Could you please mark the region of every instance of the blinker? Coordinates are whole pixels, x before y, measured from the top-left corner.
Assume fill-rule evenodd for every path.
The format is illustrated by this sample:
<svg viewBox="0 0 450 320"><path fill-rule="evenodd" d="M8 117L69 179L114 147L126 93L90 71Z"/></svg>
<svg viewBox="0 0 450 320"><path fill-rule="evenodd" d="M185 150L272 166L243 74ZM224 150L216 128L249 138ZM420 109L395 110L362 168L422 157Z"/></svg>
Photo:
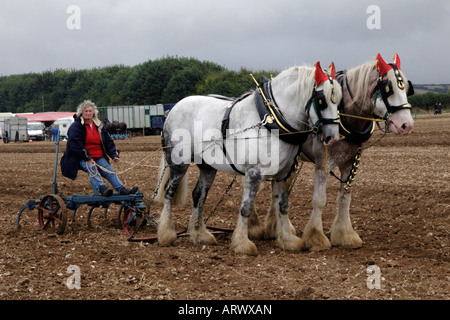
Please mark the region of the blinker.
<svg viewBox="0 0 450 320"><path fill-rule="evenodd" d="M408 87L407 96L411 96L414 95L415 91L414 93L414 88L412 82L408 80Z"/></svg>
<svg viewBox="0 0 450 320"><path fill-rule="evenodd" d="M393 90L392 86L392 82L389 80L383 80L382 83L384 86L384 95L386 99L394 93Z"/></svg>
<svg viewBox="0 0 450 320"><path fill-rule="evenodd" d="M318 108L318 109L322 111L323 110L327 108L327 103L325 99L325 97L323 91L316 91L316 95L315 99L316 105Z"/></svg>

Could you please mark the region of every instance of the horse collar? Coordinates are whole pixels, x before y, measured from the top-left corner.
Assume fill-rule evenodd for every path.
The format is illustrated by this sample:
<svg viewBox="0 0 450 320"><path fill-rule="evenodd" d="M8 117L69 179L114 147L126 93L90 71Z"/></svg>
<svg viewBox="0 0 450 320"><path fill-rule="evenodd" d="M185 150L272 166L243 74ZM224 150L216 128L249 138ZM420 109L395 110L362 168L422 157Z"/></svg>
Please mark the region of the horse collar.
<svg viewBox="0 0 450 320"><path fill-rule="evenodd" d="M361 131L357 129L350 124L345 116L341 118L340 125L339 132L340 130L341 139L345 139L346 141L351 142L357 144L361 144L367 141L371 136L375 128L375 121L367 121L367 123Z"/></svg>
<svg viewBox="0 0 450 320"><path fill-rule="evenodd" d="M295 145L300 145L304 143L308 136L309 132L300 131L292 127L286 120L280 109L279 109L273 96L273 94L270 80L263 76L263 82L258 85L255 95L256 108L267 130L271 131L274 130L279 130L279 138L285 142Z"/></svg>

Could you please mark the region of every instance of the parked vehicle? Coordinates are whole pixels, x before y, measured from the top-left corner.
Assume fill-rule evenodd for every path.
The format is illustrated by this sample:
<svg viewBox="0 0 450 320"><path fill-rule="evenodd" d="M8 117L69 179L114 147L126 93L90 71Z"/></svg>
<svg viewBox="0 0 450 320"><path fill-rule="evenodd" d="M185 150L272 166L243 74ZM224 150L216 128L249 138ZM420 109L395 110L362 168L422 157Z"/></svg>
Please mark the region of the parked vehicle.
<svg viewBox="0 0 450 320"><path fill-rule="evenodd" d="M29 140L38 141L43 141L45 137L44 135L45 127L44 123L42 122L28 122L27 128L28 130L28 136Z"/></svg>
<svg viewBox="0 0 450 320"><path fill-rule="evenodd" d="M156 135L160 134L163 128L164 122L167 115L174 105L175 104L159 104L157 105L125 106L111 106L99 107L99 118L103 121L107 120L112 123L116 121L120 123L124 122L127 126L127 130L133 133L141 133L145 135Z"/></svg>
<svg viewBox="0 0 450 320"><path fill-rule="evenodd" d="M70 126L74 121L74 118L72 117L66 117L68 118L64 118L56 120L55 120L52 126L58 128L60 133L60 138L63 139L67 139L68 137L67 132Z"/></svg>
<svg viewBox="0 0 450 320"><path fill-rule="evenodd" d="M27 130L28 121L27 118L21 117L6 117L4 120L4 125L3 140L5 144L12 141L16 142L21 141L29 141Z"/></svg>

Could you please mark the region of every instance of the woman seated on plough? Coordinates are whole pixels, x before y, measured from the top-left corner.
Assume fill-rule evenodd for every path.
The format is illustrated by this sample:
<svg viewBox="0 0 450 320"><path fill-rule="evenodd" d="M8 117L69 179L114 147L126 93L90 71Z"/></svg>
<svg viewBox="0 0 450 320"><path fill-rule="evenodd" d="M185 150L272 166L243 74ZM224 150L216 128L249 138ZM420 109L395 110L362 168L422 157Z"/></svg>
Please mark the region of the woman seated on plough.
<svg viewBox="0 0 450 320"><path fill-rule="evenodd" d="M60 163L63 176L75 180L79 169L89 173L89 178L94 191L98 191L103 196L112 196L113 190L107 187L103 181L102 177L106 178L117 192L121 195L135 194L139 189L134 185L131 189L127 189L115 173L109 162L110 158L115 162L120 162L119 154L113 141L103 124L98 118L98 110L95 104L89 100L86 100L78 106L75 120L68 130L68 139L66 149Z"/></svg>

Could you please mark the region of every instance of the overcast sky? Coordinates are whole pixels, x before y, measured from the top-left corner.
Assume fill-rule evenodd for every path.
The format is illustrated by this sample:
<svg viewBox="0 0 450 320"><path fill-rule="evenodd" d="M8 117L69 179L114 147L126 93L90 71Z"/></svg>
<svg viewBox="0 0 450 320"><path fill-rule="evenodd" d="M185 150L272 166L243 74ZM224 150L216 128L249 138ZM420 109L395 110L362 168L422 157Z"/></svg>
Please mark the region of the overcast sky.
<svg viewBox="0 0 450 320"><path fill-rule="evenodd" d="M87 69L121 64L131 66L166 56L192 57L202 60L212 61L229 69L238 70L243 67L253 70L282 70L295 65L312 64L320 59L322 67L327 67L331 61L335 62L337 70L347 69L373 59L379 52L389 63L396 52L400 55L403 70L408 78L416 83L450 83L450 0L316 0L68 0L0 0L0 75L4 75L51 71L58 69Z"/></svg>

